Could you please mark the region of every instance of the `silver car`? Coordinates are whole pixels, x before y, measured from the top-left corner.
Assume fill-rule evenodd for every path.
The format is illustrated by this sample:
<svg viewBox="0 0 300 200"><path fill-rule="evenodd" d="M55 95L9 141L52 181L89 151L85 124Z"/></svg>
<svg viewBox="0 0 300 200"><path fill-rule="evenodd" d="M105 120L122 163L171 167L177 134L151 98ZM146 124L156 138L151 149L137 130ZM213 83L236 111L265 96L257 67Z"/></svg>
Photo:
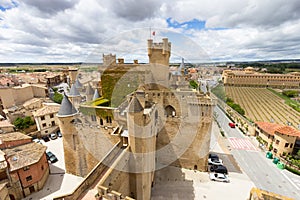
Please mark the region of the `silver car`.
<svg viewBox="0 0 300 200"><path fill-rule="evenodd" d="M215 181L225 182L229 183L230 181L226 175L225 174L217 173L210 173L209 176L210 180Z"/></svg>
<svg viewBox="0 0 300 200"><path fill-rule="evenodd" d="M223 165L223 161L221 159L209 158L208 160L208 164L211 165Z"/></svg>

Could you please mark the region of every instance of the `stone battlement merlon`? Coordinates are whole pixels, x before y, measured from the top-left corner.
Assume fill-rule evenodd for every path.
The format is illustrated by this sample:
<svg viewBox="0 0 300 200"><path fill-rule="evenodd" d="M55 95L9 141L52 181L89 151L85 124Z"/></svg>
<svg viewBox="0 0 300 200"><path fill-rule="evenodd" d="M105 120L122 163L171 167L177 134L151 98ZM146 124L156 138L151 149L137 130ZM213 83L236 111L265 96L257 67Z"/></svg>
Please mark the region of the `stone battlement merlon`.
<svg viewBox="0 0 300 200"><path fill-rule="evenodd" d="M149 39L148 42L148 54L151 54L152 52L152 50L157 49L162 49L162 54L166 54L166 53L171 51L171 42L168 42L168 38L162 38L163 42L155 43L154 43L152 39Z"/></svg>

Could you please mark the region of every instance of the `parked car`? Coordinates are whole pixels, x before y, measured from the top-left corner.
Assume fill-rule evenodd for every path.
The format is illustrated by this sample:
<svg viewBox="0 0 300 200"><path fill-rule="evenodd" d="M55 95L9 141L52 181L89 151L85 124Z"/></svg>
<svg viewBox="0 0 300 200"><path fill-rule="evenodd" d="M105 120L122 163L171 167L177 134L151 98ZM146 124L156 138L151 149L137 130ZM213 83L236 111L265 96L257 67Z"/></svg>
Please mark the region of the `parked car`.
<svg viewBox="0 0 300 200"><path fill-rule="evenodd" d="M231 128L235 128L235 124L231 122L230 121L229 125Z"/></svg>
<svg viewBox="0 0 300 200"><path fill-rule="evenodd" d="M230 181L226 175L221 173L210 173L209 176L210 180L215 181L225 182L229 183Z"/></svg>
<svg viewBox="0 0 300 200"><path fill-rule="evenodd" d="M208 164L211 165L223 165L223 161L221 159L209 158L208 160Z"/></svg>
<svg viewBox="0 0 300 200"><path fill-rule="evenodd" d="M53 140L57 139L57 135L55 133L51 133L50 136L51 139Z"/></svg>
<svg viewBox="0 0 300 200"><path fill-rule="evenodd" d="M38 139L33 139L32 141L36 143L42 144L42 142Z"/></svg>
<svg viewBox="0 0 300 200"><path fill-rule="evenodd" d="M50 141L49 137L47 136L42 136L42 139L46 142Z"/></svg>
<svg viewBox="0 0 300 200"><path fill-rule="evenodd" d="M228 171L226 167L222 165L213 165L210 167L210 171L213 172L217 173L228 174Z"/></svg>
<svg viewBox="0 0 300 200"><path fill-rule="evenodd" d="M47 151L46 154L47 160L51 162L52 163L54 163L58 161L57 157L50 151Z"/></svg>
<svg viewBox="0 0 300 200"><path fill-rule="evenodd" d="M214 159L218 159L219 161L219 159L218 155L211 153L209 153L209 158Z"/></svg>
<svg viewBox="0 0 300 200"><path fill-rule="evenodd" d="M62 137L62 135L60 131L58 131L57 134L58 137Z"/></svg>

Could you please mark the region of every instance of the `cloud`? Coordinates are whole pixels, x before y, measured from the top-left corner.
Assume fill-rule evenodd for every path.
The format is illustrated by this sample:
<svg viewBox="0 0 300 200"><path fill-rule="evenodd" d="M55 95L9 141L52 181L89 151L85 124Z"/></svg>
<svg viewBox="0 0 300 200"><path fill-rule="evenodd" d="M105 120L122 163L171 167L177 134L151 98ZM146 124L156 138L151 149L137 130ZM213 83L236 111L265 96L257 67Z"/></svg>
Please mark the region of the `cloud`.
<svg viewBox="0 0 300 200"><path fill-rule="evenodd" d="M159 0L142 0L144 1L138 0L112 0L109 5L112 11L113 12L119 17L132 21L141 21L145 19L153 17L156 11L157 11L161 4Z"/></svg>
<svg viewBox="0 0 300 200"><path fill-rule="evenodd" d="M77 4L79 0L51 0L47 1L39 0L24 0L23 3L29 6L35 7L35 8L44 13L50 14L54 14L58 12L64 11L64 10L72 8Z"/></svg>
<svg viewBox="0 0 300 200"><path fill-rule="evenodd" d="M219 1L215 0L166 0L162 1L156 0L152 1L128 0L53 0L49 1L33 0L16 1L2 0L0 4L3 8L10 8L0 10L0 62L21 62L25 61L38 62L46 61L51 62L55 61L62 62L87 61L100 62L102 53L113 53L131 62L134 57L143 62L147 62L146 41L150 36L150 28L156 32L155 41L160 41L162 37L168 37L172 44L173 54L171 60L180 60L180 57L185 57L191 61L204 60L245 60L268 59L299 58L300 52L300 11L300 0L291 0L287 3L282 0L250 0L246 1L234 0Z"/></svg>

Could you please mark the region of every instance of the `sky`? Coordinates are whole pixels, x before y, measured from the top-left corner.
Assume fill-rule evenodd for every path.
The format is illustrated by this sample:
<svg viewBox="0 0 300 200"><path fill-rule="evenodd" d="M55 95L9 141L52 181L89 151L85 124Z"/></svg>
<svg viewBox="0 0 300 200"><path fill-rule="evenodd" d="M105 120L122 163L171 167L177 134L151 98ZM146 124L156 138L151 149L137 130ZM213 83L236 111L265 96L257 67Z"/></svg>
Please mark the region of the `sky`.
<svg viewBox="0 0 300 200"><path fill-rule="evenodd" d="M294 0L194 0L12 0L0 0L0 63L31 62L102 62L102 55L111 53L123 58L129 63L136 59L140 62L148 62L147 49L147 39L151 38L156 42L161 42L161 39L167 37L172 44L171 62L180 62L182 57L189 62L253 61L258 60L289 59L300 59L300 0Z"/></svg>

